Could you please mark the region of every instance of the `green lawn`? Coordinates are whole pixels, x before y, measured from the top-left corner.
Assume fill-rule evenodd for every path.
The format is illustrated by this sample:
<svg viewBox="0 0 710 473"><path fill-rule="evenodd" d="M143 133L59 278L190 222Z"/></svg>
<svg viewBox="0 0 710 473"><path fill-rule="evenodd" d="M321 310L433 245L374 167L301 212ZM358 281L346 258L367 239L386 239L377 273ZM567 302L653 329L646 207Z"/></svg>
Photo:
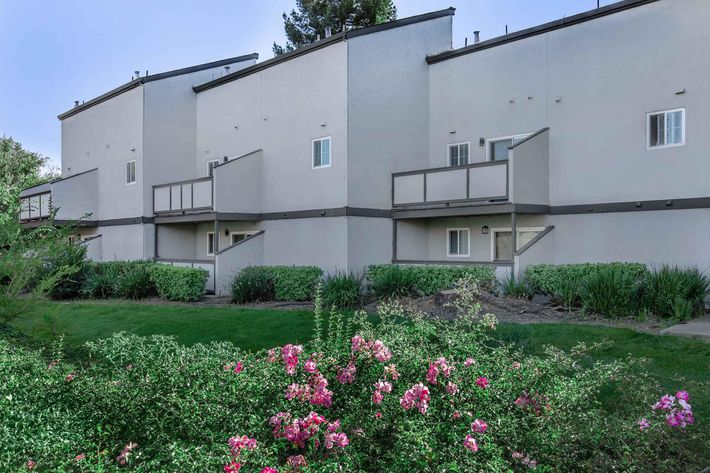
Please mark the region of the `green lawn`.
<svg viewBox="0 0 710 473"><path fill-rule="evenodd" d="M17 329L28 337L43 344L62 334L68 350L81 352L81 345L86 341L107 337L116 332L125 331L141 335L163 334L175 336L178 341L188 345L200 342L228 341L244 349L254 350L292 343L306 342L312 333L312 313L308 311L290 311L247 309L235 307L198 307L170 305L153 305L111 301L104 302L41 303L34 305L29 314L14 322ZM527 353L541 354L545 344L567 349L580 342L608 342L605 346L597 350L589 361L619 359L632 355L649 359L647 370L669 391L686 387L699 402L695 411L700 415L710 415L710 343L672 336L655 336L624 329L568 324L543 324L531 325L501 324L496 333L501 340L516 344Z"/></svg>

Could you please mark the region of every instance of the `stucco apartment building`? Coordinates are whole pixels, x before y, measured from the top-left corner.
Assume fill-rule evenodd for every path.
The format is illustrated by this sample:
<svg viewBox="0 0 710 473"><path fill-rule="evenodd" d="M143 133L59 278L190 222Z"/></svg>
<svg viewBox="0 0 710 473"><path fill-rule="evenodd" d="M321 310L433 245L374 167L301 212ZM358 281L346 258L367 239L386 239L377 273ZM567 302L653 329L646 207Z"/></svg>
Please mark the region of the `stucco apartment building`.
<svg viewBox="0 0 710 473"><path fill-rule="evenodd" d="M316 43L259 63L253 54L167 73L143 76L59 115L62 125L62 180L23 191L21 219L27 225L42 225L55 207L58 221L80 220L80 236L93 259L154 259L171 264L198 266L210 270L209 290L222 293L233 272L250 264L318 265L328 272L358 270L372 263L441 264L491 264L502 274L522 271L529 264L622 261L692 265L710 271L710 157L704 139L710 126L710 64L705 55L710 46L710 4L705 0L628 0L522 31L452 49L453 8L371 27L329 34Z"/></svg>

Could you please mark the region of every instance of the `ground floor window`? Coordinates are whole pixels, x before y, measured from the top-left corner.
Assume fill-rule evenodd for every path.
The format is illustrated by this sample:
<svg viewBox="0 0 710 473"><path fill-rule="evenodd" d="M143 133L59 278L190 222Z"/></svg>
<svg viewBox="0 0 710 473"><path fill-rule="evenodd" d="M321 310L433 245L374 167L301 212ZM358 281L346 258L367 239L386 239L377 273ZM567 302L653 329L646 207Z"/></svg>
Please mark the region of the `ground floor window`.
<svg viewBox="0 0 710 473"><path fill-rule="evenodd" d="M215 233L213 232L208 232L207 235L207 255L211 256L215 254Z"/></svg>
<svg viewBox="0 0 710 473"><path fill-rule="evenodd" d="M469 236L469 229L447 229L448 241L447 256L452 257L467 257L470 255Z"/></svg>
<svg viewBox="0 0 710 473"><path fill-rule="evenodd" d="M495 261L511 261L513 257L512 230L508 228L506 229L493 229L491 233L492 235L492 259ZM517 249L520 249L537 236L544 228L535 227L533 228L519 228L517 231Z"/></svg>
<svg viewBox="0 0 710 473"><path fill-rule="evenodd" d="M233 245L239 242L244 240L250 236L254 234L254 232L232 232L230 233L231 237L231 244Z"/></svg>

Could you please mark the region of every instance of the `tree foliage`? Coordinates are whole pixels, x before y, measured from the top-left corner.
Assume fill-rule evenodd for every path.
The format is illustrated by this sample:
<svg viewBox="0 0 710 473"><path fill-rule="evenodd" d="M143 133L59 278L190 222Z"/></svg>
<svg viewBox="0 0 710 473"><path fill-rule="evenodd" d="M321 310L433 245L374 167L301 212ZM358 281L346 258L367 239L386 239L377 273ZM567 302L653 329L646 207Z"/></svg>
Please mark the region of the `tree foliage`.
<svg viewBox="0 0 710 473"><path fill-rule="evenodd" d="M293 50L300 46L316 42L318 35L324 38L326 27L330 27L333 33L342 31L344 27L351 28L364 27L395 20L398 15L393 0L296 0L296 9L292 10L290 14L283 13L284 26L287 41L284 46L274 43L273 51L276 56Z"/></svg>
<svg viewBox="0 0 710 473"><path fill-rule="evenodd" d="M0 140L0 245L6 245L20 229L17 223L19 208L19 195L21 190L47 182L58 177L58 172L47 168L48 158L36 153L24 149L21 144L10 137L2 136Z"/></svg>

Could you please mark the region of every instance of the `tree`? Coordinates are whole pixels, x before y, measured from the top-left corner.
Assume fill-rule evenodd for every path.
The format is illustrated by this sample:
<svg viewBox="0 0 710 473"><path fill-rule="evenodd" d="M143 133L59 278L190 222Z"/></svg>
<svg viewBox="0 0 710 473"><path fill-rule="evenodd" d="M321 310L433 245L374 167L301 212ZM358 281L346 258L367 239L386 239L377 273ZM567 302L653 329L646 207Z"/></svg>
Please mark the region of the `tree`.
<svg viewBox="0 0 710 473"><path fill-rule="evenodd" d="M345 27L349 28L369 26L397 19L397 12L393 0L296 0L296 9L292 10L290 14L283 13L284 26L287 39L286 45L282 46L274 43L273 50L275 56L291 51L301 46L316 42L318 35L324 38L326 27L330 27L333 33L339 32Z"/></svg>
<svg viewBox="0 0 710 473"><path fill-rule="evenodd" d="M19 230L18 220L19 204L19 195L21 190L53 180L59 176L58 171L48 168L48 158L36 153L23 149L20 143L11 138L2 136L0 140L0 245L4 245L15 236Z"/></svg>

